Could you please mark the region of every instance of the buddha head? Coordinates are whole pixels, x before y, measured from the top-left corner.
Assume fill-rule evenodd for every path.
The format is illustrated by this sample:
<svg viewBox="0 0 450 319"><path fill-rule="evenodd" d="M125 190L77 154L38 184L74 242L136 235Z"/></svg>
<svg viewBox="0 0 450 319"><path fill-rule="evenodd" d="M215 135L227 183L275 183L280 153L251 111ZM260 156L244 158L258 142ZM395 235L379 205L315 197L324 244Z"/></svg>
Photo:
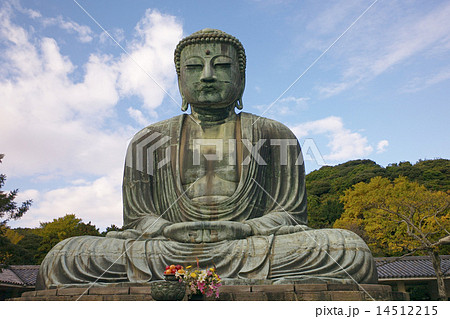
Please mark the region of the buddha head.
<svg viewBox="0 0 450 319"><path fill-rule="evenodd" d="M175 52L175 64L178 77L178 82L180 91L182 98L182 110L186 111L189 105L196 108L221 109L227 109L236 107L242 110L242 97L245 85L245 74L246 60L245 51L239 40L232 36L222 31L214 29L203 29L181 40L177 46Z"/></svg>

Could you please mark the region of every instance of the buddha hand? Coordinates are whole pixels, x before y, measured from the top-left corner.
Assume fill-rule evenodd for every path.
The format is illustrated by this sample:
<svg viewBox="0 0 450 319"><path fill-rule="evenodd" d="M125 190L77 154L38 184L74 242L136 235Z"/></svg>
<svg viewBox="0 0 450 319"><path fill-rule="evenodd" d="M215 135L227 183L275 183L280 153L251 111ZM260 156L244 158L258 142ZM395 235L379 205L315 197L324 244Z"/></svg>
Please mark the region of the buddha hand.
<svg viewBox="0 0 450 319"><path fill-rule="evenodd" d="M290 225L288 226L284 226L280 227L276 233L276 235L281 235L295 233L311 229L308 226L304 225Z"/></svg>
<svg viewBox="0 0 450 319"><path fill-rule="evenodd" d="M190 222L178 223L167 226L163 231L163 235L167 238L180 242L193 243L220 242L218 241L241 239L251 236L252 231L250 226L239 222L227 221L205 221L203 222Z"/></svg>
<svg viewBox="0 0 450 319"><path fill-rule="evenodd" d="M151 238L154 238L157 234L157 232L155 231L148 230L144 232L133 229L127 229L123 231L111 231L106 234L107 239L108 238L127 239L143 240Z"/></svg>
<svg viewBox="0 0 450 319"><path fill-rule="evenodd" d="M106 234L107 239L108 238L127 239L138 239L141 234L141 233L133 229L126 229L128 230L120 231L111 231Z"/></svg>

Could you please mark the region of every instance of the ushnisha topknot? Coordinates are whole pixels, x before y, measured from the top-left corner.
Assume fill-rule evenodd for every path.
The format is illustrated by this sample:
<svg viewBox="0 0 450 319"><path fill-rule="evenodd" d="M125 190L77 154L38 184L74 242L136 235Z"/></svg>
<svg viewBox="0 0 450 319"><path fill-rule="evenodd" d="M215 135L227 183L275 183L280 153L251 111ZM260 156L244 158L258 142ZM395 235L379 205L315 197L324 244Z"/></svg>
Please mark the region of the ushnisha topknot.
<svg viewBox="0 0 450 319"><path fill-rule="evenodd" d="M174 56L174 60L178 76L180 76L180 62L181 52L186 45L201 43L219 42L232 44L237 50L238 55L240 72L242 78L245 78L246 58L245 51L243 46L241 42L236 38L220 30L208 28L205 28L190 35L180 41L177 46L175 50Z"/></svg>

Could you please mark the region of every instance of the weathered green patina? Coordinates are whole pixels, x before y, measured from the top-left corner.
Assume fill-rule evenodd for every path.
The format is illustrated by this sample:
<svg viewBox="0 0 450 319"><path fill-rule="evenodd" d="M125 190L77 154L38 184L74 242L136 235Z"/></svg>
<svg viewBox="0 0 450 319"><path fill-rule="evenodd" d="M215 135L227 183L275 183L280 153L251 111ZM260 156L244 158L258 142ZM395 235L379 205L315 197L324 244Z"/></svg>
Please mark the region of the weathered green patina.
<svg viewBox="0 0 450 319"><path fill-rule="evenodd" d="M128 147L123 183L124 219L125 231L108 233L106 238L84 236L67 239L53 248L41 265L37 285L38 289L60 286L99 284L113 284L119 282L144 282L162 279L164 267L169 264L193 264L198 259L201 266L215 265L224 281L245 283L330 282L376 283L377 277L375 265L370 250L358 236L348 230L330 229L315 230L307 227L306 197L304 167L300 147L293 133L281 123L244 112L235 113L236 108L241 109L245 80L246 56L241 43L235 38L218 30L204 29L182 40L175 51L175 59L184 111L191 105L191 115L184 114L149 126L136 134Z"/></svg>

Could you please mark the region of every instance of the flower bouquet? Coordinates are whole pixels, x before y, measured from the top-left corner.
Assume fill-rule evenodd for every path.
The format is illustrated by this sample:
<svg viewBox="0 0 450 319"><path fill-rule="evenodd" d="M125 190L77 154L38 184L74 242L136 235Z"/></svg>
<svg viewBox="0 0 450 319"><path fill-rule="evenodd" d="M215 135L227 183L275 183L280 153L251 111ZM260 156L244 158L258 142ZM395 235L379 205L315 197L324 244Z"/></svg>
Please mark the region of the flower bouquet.
<svg viewBox="0 0 450 319"><path fill-rule="evenodd" d="M222 284L219 276L216 271L215 267L208 268L203 270L199 268L197 262L197 267L192 269L192 266L188 266L184 269L177 270L175 273L175 277L186 284L189 289L189 295L206 295L206 297L215 296L215 298L219 298L219 288Z"/></svg>

